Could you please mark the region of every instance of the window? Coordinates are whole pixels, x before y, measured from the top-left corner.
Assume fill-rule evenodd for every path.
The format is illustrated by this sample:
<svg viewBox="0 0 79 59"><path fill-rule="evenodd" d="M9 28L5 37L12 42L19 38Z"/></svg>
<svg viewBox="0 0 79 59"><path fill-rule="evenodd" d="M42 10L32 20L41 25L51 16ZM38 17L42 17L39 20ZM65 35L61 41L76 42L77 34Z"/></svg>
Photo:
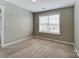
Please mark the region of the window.
<svg viewBox="0 0 79 59"><path fill-rule="evenodd" d="M39 19L39 32L48 33L56 34L60 34L60 14L59 13L57 14L46 16L40 16Z"/></svg>

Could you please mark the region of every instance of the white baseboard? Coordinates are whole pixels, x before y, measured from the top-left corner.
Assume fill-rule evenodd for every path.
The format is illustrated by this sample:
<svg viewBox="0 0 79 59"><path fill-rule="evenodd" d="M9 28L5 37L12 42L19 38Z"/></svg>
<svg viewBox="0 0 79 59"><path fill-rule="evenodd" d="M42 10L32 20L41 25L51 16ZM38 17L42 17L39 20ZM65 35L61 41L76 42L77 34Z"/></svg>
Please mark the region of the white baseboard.
<svg viewBox="0 0 79 59"><path fill-rule="evenodd" d="M12 42L8 43L3 45L3 47L11 45L22 41L32 38L32 36L25 38Z"/></svg>
<svg viewBox="0 0 79 59"><path fill-rule="evenodd" d="M39 36L32 36L35 37L41 38L54 41L67 44L72 45L74 45L74 43L67 42L58 40L51 39Z"/></svg>
<svg viewBox="0 0 79 59"><path fill-rule="evenodd" d="M75 51L77 55L77 57L79 57L79 53L76 47L74 47L75 49Z"/></svg>
<svg viewBox="0 0 79 59"><path fill-rule="evenodd" d="M37 37L45 39L54 41L67 44L74 45L74 43L67 42L56 40L43 37L37 36L29 36L31 37L24 38L20 40L8 43L3 45L3 47L11 45L22 41L29 39L33 37Z"/></svg>

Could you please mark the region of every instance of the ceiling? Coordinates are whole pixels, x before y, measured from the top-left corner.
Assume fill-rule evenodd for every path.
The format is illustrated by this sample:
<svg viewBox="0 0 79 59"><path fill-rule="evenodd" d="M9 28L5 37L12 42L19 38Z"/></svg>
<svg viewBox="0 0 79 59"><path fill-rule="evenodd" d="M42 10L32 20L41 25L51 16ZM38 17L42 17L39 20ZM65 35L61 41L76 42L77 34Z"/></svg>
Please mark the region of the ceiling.
<svg viewBox="0 0 79 59"><path fill-rule="evenodd" d="M37 12L49 10L54 9L62 8L74 5L74 0L37 0L37 2L33 3L32 0L4 0L11 3L12 3L21 7L31 12Z"/></svg>

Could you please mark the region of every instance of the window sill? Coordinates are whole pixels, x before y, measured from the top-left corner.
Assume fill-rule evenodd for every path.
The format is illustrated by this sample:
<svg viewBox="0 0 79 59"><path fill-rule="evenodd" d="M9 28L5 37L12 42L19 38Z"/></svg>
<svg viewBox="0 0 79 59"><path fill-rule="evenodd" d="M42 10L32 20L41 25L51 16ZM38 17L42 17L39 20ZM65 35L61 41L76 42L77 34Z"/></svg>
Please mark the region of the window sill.
<svg viewBox="0 0 79 59"><path fill-rule="evenodd" d="M56 33L55 31L55 33L47 32L40 32L39 30L39 33L49 34L56 35L60 35L60 33Z"/></svg>

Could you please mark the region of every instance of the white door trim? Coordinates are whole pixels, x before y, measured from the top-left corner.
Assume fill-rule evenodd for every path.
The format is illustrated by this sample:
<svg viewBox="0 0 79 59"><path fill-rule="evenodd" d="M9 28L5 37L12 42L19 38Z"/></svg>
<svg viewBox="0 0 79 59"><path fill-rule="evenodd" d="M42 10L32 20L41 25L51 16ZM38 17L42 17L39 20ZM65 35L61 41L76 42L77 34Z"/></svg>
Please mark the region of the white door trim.
<svg viewBox="0 0 79 59"><path fill-rule="evenodd" d="M5 46L4 45L4 6L0 5L0 6L2 10L2 29L1 40L1 47Z"/></svg>

